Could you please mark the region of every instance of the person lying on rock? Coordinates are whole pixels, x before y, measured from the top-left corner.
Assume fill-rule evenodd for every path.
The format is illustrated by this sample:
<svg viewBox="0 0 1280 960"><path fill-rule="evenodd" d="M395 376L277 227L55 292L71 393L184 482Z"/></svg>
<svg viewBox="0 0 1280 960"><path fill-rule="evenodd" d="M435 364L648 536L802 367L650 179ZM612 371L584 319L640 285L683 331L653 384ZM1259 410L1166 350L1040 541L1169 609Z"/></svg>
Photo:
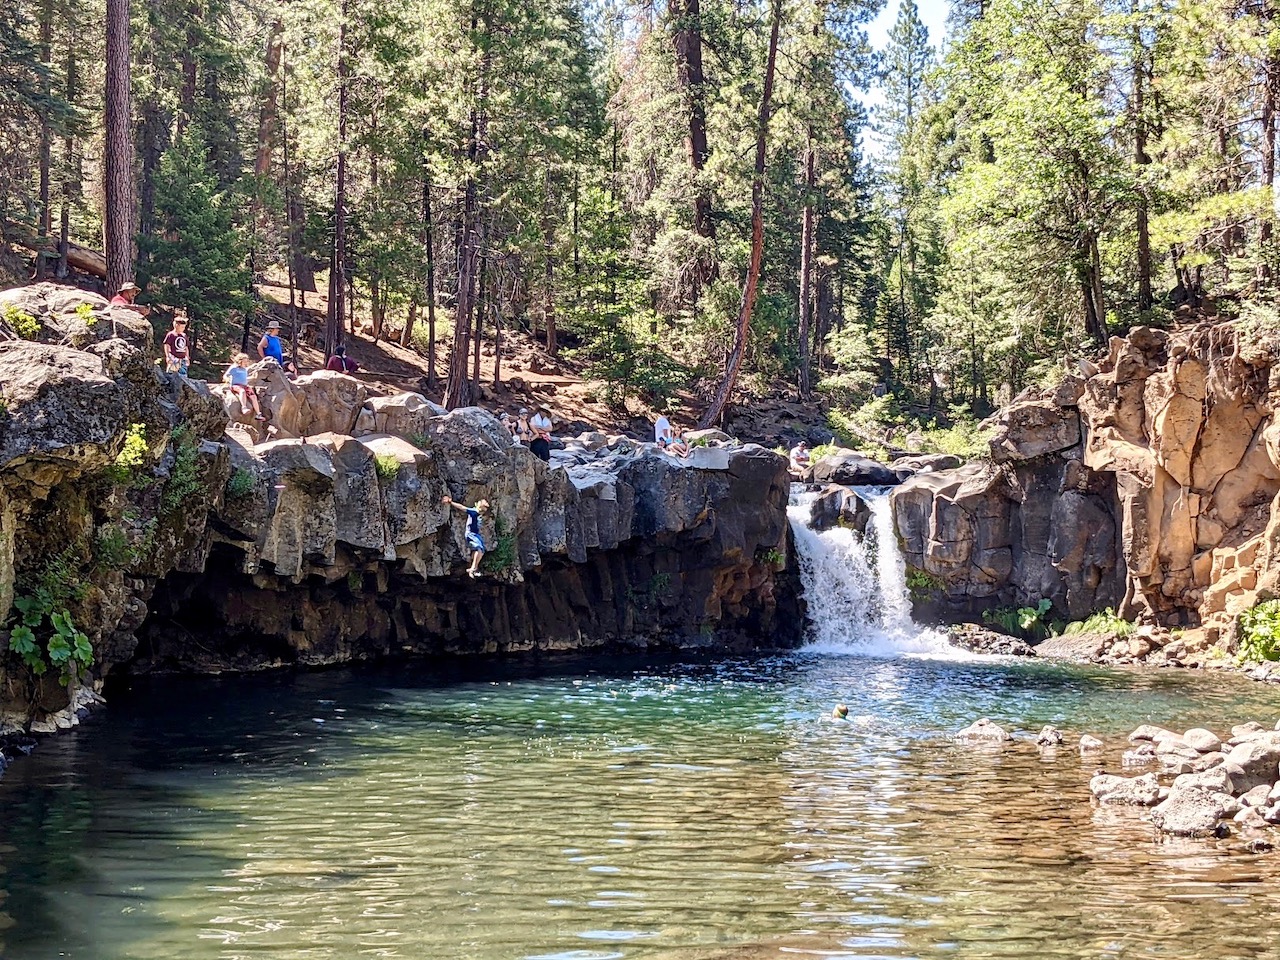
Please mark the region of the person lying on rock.
<svg viewBox="0 0 1280 960"><path fill-rule="evenodd" d="M487 516L491 507L487 500L482 499L477 502L474 508L467 507L463 504L453 501L449 495L445 495L441 502L467 514L467 523L466 542L473 552L470 566L467 573L473 579L479 576L479 567L487 549L481 533L481 516Z"/></svg>
<svg viewBox="0 0 1280 960"><path fill-rule="evenodd" d="M262 422L265 418L262 414L256 392L250 388L248 378L249 355L243 353L238 353L223 379L230 385L231 392L240 400L242 413L249 414L251 406L255 416L255 420Z"/></svg>

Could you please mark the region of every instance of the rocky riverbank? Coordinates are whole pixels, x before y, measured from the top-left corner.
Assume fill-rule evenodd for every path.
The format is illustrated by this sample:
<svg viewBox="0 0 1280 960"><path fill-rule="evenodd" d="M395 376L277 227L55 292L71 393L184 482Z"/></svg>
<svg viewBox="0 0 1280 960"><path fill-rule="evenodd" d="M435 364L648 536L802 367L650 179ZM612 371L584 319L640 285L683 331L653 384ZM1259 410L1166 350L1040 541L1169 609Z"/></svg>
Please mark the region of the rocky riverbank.
<svg viewBox="0 0 1280 960"><path fill-rule="evenodd" d="M1199 666L1230 659L1236 650L1235 621L1241 612L1276 594L1280 552L1280 425L1274 410L1279 383L1270 348L1255 340L1246 342L1228 322L1170 332L1141 328L1111 342L1109 354L1097 365L1083 362L1052 390L1028 390L994 419L989 460L911 477L892 493L895 521L916 583L920 613L945 620L978 620L985 611L1031 607L1049 599L1053 618L1078 621L1107 608L1147 628L1137 637L1101 637L1089 659Z"/></svg>
<svg viewBox="0 0 1280 960"><path fill-rule="evenodd" d="M78 706L68 703L68 688L88 687L110 672L251 670L293 664L325 664L398 655L487 654L611 647L748 649L792 647L801 640L803 614L785 514L789 482L785 459L758 446L709 440L684 461L624 438L587 438L552 468L512 441L497 420L477 407L446 413L416 394L376 397L352 377L322 371L288 382L268 363L251 371L269 420L259 429L217 388L162 373L155 366L149 324L95 296L46 284L0 294L12 322L0 322L0 640L10 652L3 665L4 711L10 719L73 722ZM461 522L440 502L445 494L468 504L487 498L495 509L484 533L491 547L481 580L463 576L468 555Z"/></svg>

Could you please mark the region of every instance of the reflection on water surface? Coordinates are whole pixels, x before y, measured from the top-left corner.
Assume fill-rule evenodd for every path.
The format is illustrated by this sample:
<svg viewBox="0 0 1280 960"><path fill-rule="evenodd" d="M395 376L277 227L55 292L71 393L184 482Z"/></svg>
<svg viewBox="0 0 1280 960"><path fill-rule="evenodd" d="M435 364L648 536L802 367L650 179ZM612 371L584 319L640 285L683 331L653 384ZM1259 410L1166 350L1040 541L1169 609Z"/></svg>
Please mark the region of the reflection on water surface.
<svg viewBox="0 0 1280 960"><path fill-rule="evenodd" d="M0 955L16 960L68 957L90 960L294 960L362 957L595 960L610 958L921 957L1220 958L1278 956L1270 933L1280 914L1280 855L1251 855L1236 842L1158 841L1133 812L1090 809L1086 782L1095 764L1067 749L1043 757L1027 739L1004 749L959 747L948 736L981 714L1032 735L1045 723L1111 737L1114 768L1123 734L1142 721L1210 725L1280 716L1271 690L1232 679L1170 673L1139 675L1032 665L799 657L752 662L601 669L573 664L539 676L506 672L442 679L385 670L191 682L115 697L107 715L47 744L0 780ZM835 701L850 705L847 722L828 719Z"/></svg>

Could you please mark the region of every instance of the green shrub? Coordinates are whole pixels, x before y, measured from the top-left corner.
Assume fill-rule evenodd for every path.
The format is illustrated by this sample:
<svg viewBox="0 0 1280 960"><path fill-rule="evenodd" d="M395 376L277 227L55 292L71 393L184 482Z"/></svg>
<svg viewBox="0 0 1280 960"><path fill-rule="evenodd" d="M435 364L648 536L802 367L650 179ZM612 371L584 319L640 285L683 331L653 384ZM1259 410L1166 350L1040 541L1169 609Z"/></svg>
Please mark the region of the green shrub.
<svg viewBox="0 0 1280 960"><path fill-rule="evenodd" d="M189 427L183 424L173 429L170 436L174 447L174 461L162 498L162 510L167 514L175 512L187 498L194 494L199 488L201 483L198 445Z"/></svg>
<svg viewBox="0 0 1280 960"><path fill-rule="evenodd" d="M485 554L481 562L481 568L490 573L500 573L514 568L517 563L517 548L514 530L500 517L495 517L495 541Z"/></svg>
<svg viewBox="0 0 1280 960"><path fill-rule="evenodd" d="M235 468L228 480L226 486L226 495L228 499L240 499L252 492L255 486L255 478L253 472L244 468Z"/></svg>
<svg viewBox="0 0 1280 960"><path fill-rule="evenodd" d="M380 453L375 456L374 461L375 470L380 482L385 483L391 483L398 477L401 467L401 462L396 455L389 453Z"/></svg>
<svg viewBox="0 0 1280 960"><path fill-rule="evenodd" d="M942 591L943 585L941 579L923 570L913 567L908 567L905 578L906 585L913 601L919 602L928 598L930 594Z"/></svg>
<svg viewBox="0 0 1280 960"><path fill-rule="evenodd" d="M51 666L59 669L62 683L69 683L72 669L87 668L93 661L93 649L87 636L76 628L67 607L85 597L87 590L80 582L79 562L74 546L51 558L35 575L23 577L12 604L18 620L10 627L9 648L18 656L34 676L42 676Z"/></svg>
<svg viewBox="0 0 1280 960"><path fill-rule="evenodd" d="M135 558L135 552L124 530L115 523L107 523L98 529L95 539L94 552L96 564L102 569L124 569L131 565Z"/></svg>
<svg viewBox="0 0 1280 960"><path fill-rule="evenodd" d="M36 340L40 333L42 328L41 323L34 317L17 308L16 306L9 304L4 307L3 318L6 323L22 340Z"/></svg>
<svg viewBox="0 0 1280 960"><path fill-rule="evenodd" d="M136 481L142 468L147 464L150 454L150 450L146 438L146 426L142 423L134 423L127 428L122 446L112 463L105 471L106 475L111 482L119 484L128 484Z"/></svg>
<svg viewBox="0 0 1280 960"><path fill-rule="evenodd" d="M1117 616L1112 608L1108 608L1093 614L1084 620L1071 622L1065 625L1062 635L1089 634L1097 633L1121 636L1127 636L1136 628L1135 624Z"/></svg>
<svg viewBox="0 0 1280 960"><path fill-rule="evenodd" d="M422 433L411 433L405 439L411 444L420 449L427 449L429 445L429 439L427 435Z"/></svg>
<svg viewBox="0 0 1280 960"><path fill-rule="evenodd" d="M99 318L94 312L92 305L86 302L81 302L75 309L76 315L85 323L86 327L91 328L97 324Z"/></svg>
<svg viewBox="0 0 1280 960"><path fill-rule="evenodd" d="M983 622L999 628L1009 634L1035 640L1043 639L1048 633L1048 626L1044 616L1050 611L1052 605L1050 600L1042 598L1034 606L994 608L983 613Z"/></svg>
<svg viewBox="0 0 1280 960"><path fill-rule="evenodd" d="M1259 604L1241 614L1238 621L1239 635L1239 655L1241 660L1247 662L1272 661L1280 660L1280 600L1270 600Z"/></svg>
<svg viewBox="0 0 1280 960"><path fill-rule="evenodd" d="M756 557L757 561L766 565L776 567L781 567L785 561L785 556L782 552L775 548L757 550Z"/></svg>

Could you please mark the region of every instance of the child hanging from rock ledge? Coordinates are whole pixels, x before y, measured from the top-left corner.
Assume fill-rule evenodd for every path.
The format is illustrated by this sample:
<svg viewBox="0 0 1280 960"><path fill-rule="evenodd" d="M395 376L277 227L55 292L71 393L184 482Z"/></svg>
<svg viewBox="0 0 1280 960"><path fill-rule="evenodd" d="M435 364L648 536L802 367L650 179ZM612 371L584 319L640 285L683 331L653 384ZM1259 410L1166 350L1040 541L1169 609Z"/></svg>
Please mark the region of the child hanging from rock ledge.
<svg viewBox="0 0 1280 960"><path fill-rule="evenodd" d="M453 501L449 495L445 495L442 499L442 503L466 513L468 518L467 524L466 541L473 551L471 564L467 572L469 577L473 578L479 577L479 567L487 549L480 530L481 517L488 515L490 508L489 502L483 499L479 500L474 508L467 507L463 504Z"/></svg>

